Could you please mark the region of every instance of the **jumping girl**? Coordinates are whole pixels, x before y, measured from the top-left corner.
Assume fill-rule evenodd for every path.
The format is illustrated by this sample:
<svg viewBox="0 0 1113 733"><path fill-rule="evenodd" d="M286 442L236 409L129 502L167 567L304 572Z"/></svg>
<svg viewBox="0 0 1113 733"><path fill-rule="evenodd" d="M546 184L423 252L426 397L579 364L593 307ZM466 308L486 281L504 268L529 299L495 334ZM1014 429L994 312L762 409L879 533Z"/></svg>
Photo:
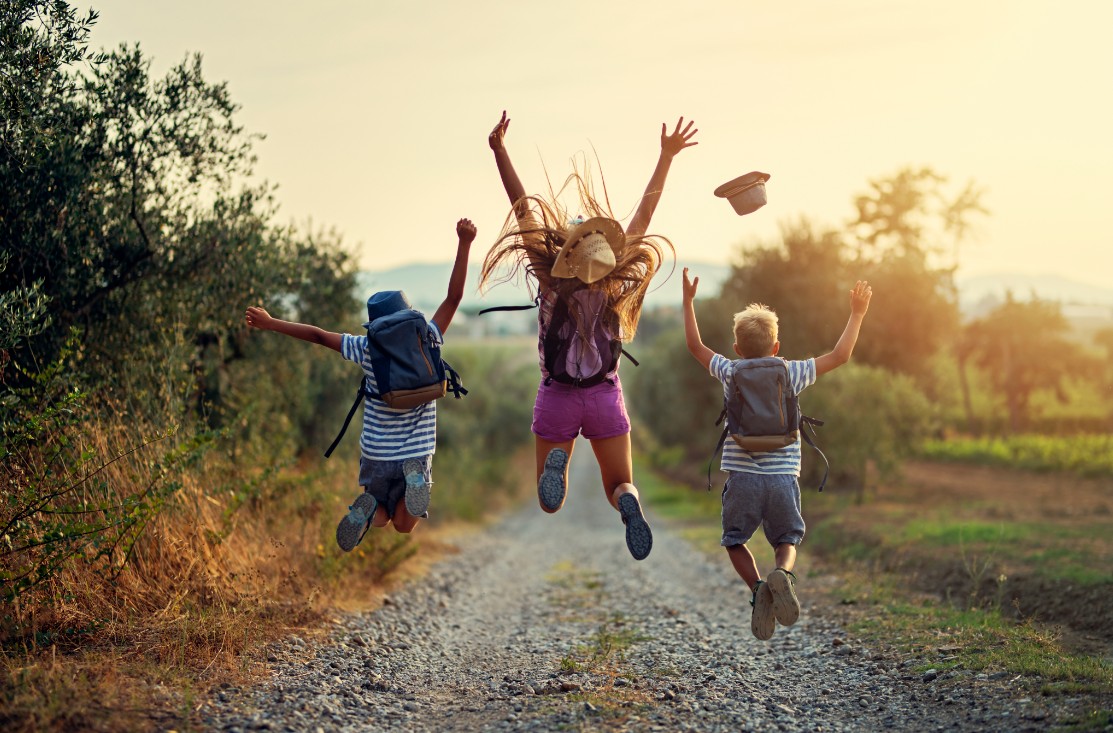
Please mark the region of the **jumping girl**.
<svg viewBox="0 0 1113 733"><path fill-rule="evenodd" d="M523 271L539 305L538 324L541 379L534 407L532 430L535 436L539 503L549 514L560 509L567 495L567 469L575 437L581 433L591 442L608 500L621 514L629 550L637 561L647 557L652 547L652 532L643 515L633 477L629 420L618 374L622 343L634 337L649 282L662 265L664 248L673 249L667 238L645 235L662 192L673 157L683 149L698 144L690 139L698 132L681 117L671 135L662 123L660 158L627 230L612 216L604 187L603 204L595 199L589 181L575 172L568 180L577 187L581 210L588 218L572 220L553 194L550 201L526 194L503 143L510 121L504 112L488 139L506 192L513 208L501 235L484 260L480 288L509 280Z"/></svg>

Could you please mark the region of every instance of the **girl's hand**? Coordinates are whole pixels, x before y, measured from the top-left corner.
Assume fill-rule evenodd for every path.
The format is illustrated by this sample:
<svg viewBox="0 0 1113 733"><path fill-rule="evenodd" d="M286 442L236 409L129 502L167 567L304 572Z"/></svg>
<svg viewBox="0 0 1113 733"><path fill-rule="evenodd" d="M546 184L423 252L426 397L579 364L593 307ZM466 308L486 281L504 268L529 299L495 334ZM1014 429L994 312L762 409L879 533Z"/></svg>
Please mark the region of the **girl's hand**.
<svg viewBox="0 0 1113 733"><path fill-rule="evenodd" d="M457 222L456 229L460 245L470 244L474 239L477 232L477 228L471 220L466 218L462 218Z"/></svg>
<svg viewBox="0 0 1113 733"><path fill-rule="evenodd" d="M857 281L855 286L850 292L850 301L852 314L864 315L868 308L872 295L872 288L867 281Z"/></svg>
<svg viewBox="0 0 1113 733"><path fill-rule="evenodd" d="M699 280L698 276L693 280L689 281L688 269L686 266L683 270L683 302L686 303L693 301L697 291Z"/></svg>
<svg viewBox="0 0 1113 733"><path fill-rule="evenodd" d="M508 118L504 109L500 120L493 129L488 138L489 145L493 151L504 150L504 144L503 140L508 128L510 120Z"/></svg>
<svg viewBox="0 0 1113 733"><path fill-rule="evenodd" d="M271 322L274 320L264 308L255 306L248 308L245 314L245 319L248 326L259 329L265 330L269 330Z"/></svg>
<svg viewBox="0 0 1113 733"><path fill-rule="evenodd" d="M679 152L684 149L698 144L698 142L689 142L694 135L698 132L698 129L692 129L694 122L690 120L687 125L681 130L684 118L680 117L672 134L667 133L666 123L662 123L661 144L662 154L670 157L674 156Z"/></svg>

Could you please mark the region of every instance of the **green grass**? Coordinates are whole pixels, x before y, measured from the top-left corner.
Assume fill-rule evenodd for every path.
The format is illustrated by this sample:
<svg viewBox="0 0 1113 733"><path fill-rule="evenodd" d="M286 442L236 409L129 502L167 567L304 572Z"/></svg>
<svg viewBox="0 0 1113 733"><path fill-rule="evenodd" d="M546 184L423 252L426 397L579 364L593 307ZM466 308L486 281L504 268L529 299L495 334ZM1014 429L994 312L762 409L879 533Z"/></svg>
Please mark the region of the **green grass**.
<svg viewBox="0 0 1113 733"><path fill-rule="evenodd" d="M1039 678L1043 683L1041 690L1046 695L1086 692L1113 693L1113 666L1098 658L1066 653L1056 636L1028 623L1017 623L1003 617L999 611L974 608L957 609L942 601L923 600L912 602L895 587L873 587L868 594L869 611L850 625L850 630L864 640L889 644L918 660L919 670L961 668L976 671L1001 672Z"/></svg>
<svg viewBox="0 0 1113 733"><path fill-rule="evenodd" d="M1097 435L1051 436L1045 435L1017 435L997 437L959 437L928 441L921 447L921 455L927 459L972 463L981 465L1002 466L1037 471L1060 471L1088 477L1113 476L1113 435Z"/></svg>

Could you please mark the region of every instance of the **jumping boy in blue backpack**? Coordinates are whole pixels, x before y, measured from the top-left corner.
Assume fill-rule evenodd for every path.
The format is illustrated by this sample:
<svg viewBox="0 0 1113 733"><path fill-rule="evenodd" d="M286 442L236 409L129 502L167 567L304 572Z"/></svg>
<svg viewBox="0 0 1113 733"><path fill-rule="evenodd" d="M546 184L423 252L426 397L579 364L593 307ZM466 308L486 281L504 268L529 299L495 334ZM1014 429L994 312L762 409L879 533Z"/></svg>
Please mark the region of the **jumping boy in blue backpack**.
<svg viewBox="0 0 1113 733"><path fill-rule="evenodd" d="M805 526L801 513L799 481L802 448L798 435L791 443L769 451L746 451L732 440L725 441L721 467L728 475L722 497L722 545L726 548L733 567L752 592L752 632L759 640L768 640L774 633L776 621L787 627L797 621L801 610L794 588L796 547L804 538ZM820 376L849 361L873 292L865 281L858 281L850 293L851 316L834 349L825 355L801 361L784 361L791 391L797 395ZM764 305L753 304L734 316L734 352L743 360L754 360L778 355L778 316ZM693 303L699 279L689 280L687 267L683 271L683 304L687 347L696 360L724 384L724 398L729 399L732 376L738 360L733 362L702 344ZM763 582L755 560L746 545L760 524L775 553L776 568Z"/></svg>
<svg viewBox="0 0 1113 733"><path fill-rule="evenodd" d="M381 398L368 347L368 335L356 336L325 331L315 326L275 319L260 307L249 307L245 315L247 324L255 328L270 330L333 349L349 360L361 365L365 374L364 410L359 479L363 489L337 527L337 544L346 552L357 546L371 526L382 527L391 522L397 532L409 533L426 514L430 496L432 455L435 451L436 401L429 401L412 408L392 408ZM467 218L457 221L458 247L446 297L429 322L427 336L433 344L440 344L463 297L470 247L476 235L476 226ZM374 294L367 301L368 323L411 307L402 291L383 291Z"/></svg>

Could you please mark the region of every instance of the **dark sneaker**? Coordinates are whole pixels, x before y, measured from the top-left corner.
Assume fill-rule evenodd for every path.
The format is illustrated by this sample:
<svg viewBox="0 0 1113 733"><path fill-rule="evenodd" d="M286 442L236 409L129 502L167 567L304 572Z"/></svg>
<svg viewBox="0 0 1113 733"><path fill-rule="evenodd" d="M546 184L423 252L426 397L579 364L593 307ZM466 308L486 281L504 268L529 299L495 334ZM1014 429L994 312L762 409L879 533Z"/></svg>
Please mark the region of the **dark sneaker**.
<svg viewBox="0 0 1113 733"><path fill-rule="evenodd" d="M405 503L407 511L412 517L421 517L426 513L430 500L430 487L425 478L423 461L416 459L409 459L403 462L403 472L406 484L405 497Z"/></svg>
<svg viewBox="0 0 1113 733"><path fill-rule="evenodd" d="M626 544L633 557L637 560L641 560L648 556L652 547L652 532L642 513L638 499L632 493L625 493L618 499L618 505L623 521L626 526Z"/></svg>
<svg viewBox="0 0 1113 733"><path fill-rule="evenodd" d="M341 550L349 552L357 546L362 540L369 528L378 504L377 500L370 493L364 492L355 501L349 509L349 513L341 520L337 527L336 534L337 543Z"/></svg>
<svg viewBox="0 0 1113 733"><path fill-rule="evenodd" d="M773 636L775 629L774 596L767 583L759 580L753 591L753 596L750 602L753 609L751 628L753 635L758 639L764 641L768 640Z"/></svg>
<svg viewBox="0 0 1113 733"><path fill-rule="evenodd" d="M796 575L779 567L767 576L766 583L772 593L774 614L777 622L784 626L789 626L795 623L799 619L801 608L794 590Z"/></svg>
<svg viewBox="0 0 1113 733"><path fill-rule="evenodd" d="M538 482L538 494L541 505L550 512L554 512L561 508L566 498L565 470L568 460L568 453L562 448L553 448L546 457L543 472Z"/></svg>

